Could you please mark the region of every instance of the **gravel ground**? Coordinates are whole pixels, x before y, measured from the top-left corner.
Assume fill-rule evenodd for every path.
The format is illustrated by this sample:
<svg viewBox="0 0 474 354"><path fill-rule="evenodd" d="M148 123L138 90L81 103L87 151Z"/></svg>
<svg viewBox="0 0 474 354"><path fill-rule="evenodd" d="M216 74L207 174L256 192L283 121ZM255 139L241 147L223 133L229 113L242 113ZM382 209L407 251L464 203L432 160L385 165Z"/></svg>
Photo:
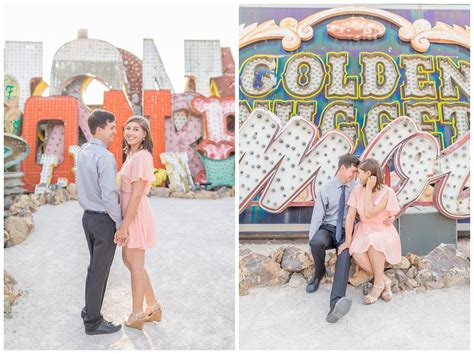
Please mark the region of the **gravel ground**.
<svg viewBox="0 0 474 354"><path fill-rule="evenodd" d="M111 335L89 336L85 335L80 312L83 305L85 277L89 258L87 246L81 223L82 211L77 202L68 202L58 206L47 205L40 207L34 215L35 231L21 244L4 250L5 269L17 280L19 288L25 292L12 307L13 318L4 320L4 349L71 349L233 349L235 340L234 199L202 200L151 198L150 202L155 213L158 233L156 249L147 251L146 264L157 296L163 307L163 319L161 323L146 324L143 331L127 328ZM121 259L121 250L118 246L114 259L102 310L104 318L116 321L124 319L131 311L130 276Z"/></svg>
<svg viewBox="0 0 474 354"><path fill-rule="evenodd" d="M394 294L394 300L389 303L380 300L376 304L368 306L362 304L362 292L349 285L347 295L352 298L352 307L350 312L335 324L328 323L325 319L329 309L329 298L332 284L322 284L316 293L308 294L305 291L306 282L300 279L284 286L256 288L250 289L249 295L239 297L239 313L240 317L239 340L240 349L266 349L295 350L314 349L349 349L360 350L373 349L386 350L435 349L439 350L460 349L468 350L470 343L470 286L432 290L424 292L410 291ZM262 254L268 254L282 244L261 243L257 244L246 243L241 246ZM297 247L308 250L307 245L295 243ZM464 242L462 246L469 253L469 243Z"/></svg>

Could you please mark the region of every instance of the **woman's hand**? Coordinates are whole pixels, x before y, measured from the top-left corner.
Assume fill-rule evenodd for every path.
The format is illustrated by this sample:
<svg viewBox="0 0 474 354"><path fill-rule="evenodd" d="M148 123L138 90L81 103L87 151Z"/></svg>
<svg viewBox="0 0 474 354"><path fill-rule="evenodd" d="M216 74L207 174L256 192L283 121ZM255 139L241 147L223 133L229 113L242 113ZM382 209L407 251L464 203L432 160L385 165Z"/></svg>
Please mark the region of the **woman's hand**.
<svg viewBox="0 0 474 354"><path fill-rule="evenodd" d="M370 176L367 181L366 186L367 189L371 191L372 191L376 184L377 180L376 176Z"/></svg>
<svg viewBox="0 0 474 354"><path fill-rule="evenodd" d="M124 228L121 225L118 230L116 232L114 237L114 241L117 245L121 246L125 245L128 238L128 231Z"/></svg>
<svg viewBox="0 0 474 354"><path fill-rule="evenodd" d="M338 248L337 253L338 257L345 249L349 249L351 242L348 242L347 241L343 242Z"/></svg>

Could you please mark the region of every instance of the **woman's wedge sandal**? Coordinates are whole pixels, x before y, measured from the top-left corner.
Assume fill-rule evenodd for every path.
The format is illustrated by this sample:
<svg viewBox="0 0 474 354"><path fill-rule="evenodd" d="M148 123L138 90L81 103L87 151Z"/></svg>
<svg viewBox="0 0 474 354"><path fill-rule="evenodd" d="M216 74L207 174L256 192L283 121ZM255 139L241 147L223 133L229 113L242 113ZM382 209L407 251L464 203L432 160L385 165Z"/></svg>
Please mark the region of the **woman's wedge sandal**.
<svg viewBox="0 0 474 354"><path fill-rule="evenodd" d="M159 303L155 303L155 304L151 306L147 306L147 308L146 312L148 313L149 308L150 310L151 308L152 312L146 315L145 323L146 322L153 322L151 321L159 322L161 321L162 313L161 305Z"/></svg>
<svg viewBox="0 0 474 354"><path fill-rule="evenodd" d="M384 279L384 286L387 287L388 285L389 290L385 290L382 292L382 296L381 296L384 301L391 301L393 298L393 294L391 288L391 280L388 278L387 277L388 281L385 281Z"/></svg>
<svg viewBox="0 0 474 354"><path fill-rule="evenodd" d="M370 294L364 297L363 302L363 304L367 305L374 304L378 299L381 295L384 288L384 285L377 285L374 283L372 291L373 293L374 289L382 289L382 291L376 296L374 296Z"/></svg>
<svg viewBox="0 0 474 354"><path fill-rule="evenodd" d="M137 329L142 330L145 323L146 314L143 312L141 312L136 314L134 313L130 314L130 315L127 320L124 321L125 326Z"/></svg>

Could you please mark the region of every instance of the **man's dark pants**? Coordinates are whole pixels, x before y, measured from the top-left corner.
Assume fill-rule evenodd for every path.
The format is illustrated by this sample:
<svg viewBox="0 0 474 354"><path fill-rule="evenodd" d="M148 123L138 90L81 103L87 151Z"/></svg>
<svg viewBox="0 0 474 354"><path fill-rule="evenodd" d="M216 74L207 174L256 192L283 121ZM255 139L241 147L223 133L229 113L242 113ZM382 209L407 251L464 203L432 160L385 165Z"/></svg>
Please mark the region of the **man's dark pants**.
<svg viewBox="0 0 474 354"><path fill-rule="evenodd" d="M110 218L108 214L95 212L85 211L82 220L83 225L90 254L90 262L87 271L85 290L85 305L81 313L84 323L86 331L94 331L98 326L102 320L101 309L111 265L115 254L116 246L114 242L114 237L116 229L115 222Z"/></svg>
<svg viewBox="0 0 474 354"><path fill-rule="evenodd" d="M336 230L336 226L328 224L323 224L311 239L310 244L311 250L315 265L315 278L321 278L325 273L325 260L326 250L336 248L344 242L345 236L344 229L342 229L343 238L338 244L335 239ZM347 248L341 254L337 256L336 267L332 289L330 297L330 307L332 308L340 297L345 296L349 275L349 271L351 263L351 257Z"/></svg>

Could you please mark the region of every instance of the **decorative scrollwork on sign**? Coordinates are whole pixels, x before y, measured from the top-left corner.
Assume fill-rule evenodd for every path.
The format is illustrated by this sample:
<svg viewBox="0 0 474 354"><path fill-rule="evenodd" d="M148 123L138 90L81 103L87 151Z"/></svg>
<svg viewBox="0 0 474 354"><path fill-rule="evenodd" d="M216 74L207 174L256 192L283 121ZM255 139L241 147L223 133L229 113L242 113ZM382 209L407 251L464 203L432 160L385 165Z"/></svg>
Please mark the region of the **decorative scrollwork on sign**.
<svg viewBox="0 0 474 354"><path fill-rule="evenodd" d="M299 48L302 42L312 40L314 33L312 27L321 22L330 18L343 15L368 15L383 19L398 26L398 35L400 39L405 42L409 42L416 51L423 52L427 51L431 43L453 44L465 47L470 49L470 28L467 26L463 27L455 25L451 26L438 21L433 28L427 20L423 19L418 19L412 23L408 20L397 14L384 10L366 7L348 6L320 11L309 16L298 22L295 18L284 18L278 26L273 19L260 24L254 23L246 27L244 23L240 27L240 37L239 46L242 48L250 44L264 40L277 39L281 39L283 48L287 51L293 51Z"/></svg>
<svg viewBox="0 0 474 354"><path fill-rule="evenodd" d="M408 42L416 35L416 31L415 27L412 23L401 16L391 12L383 10L372 8L352 6L346 7L336 8L322 11L309 16L299 22L297 32L304 41L310 40L313 36L313 31L312 26L325 20L336 16L347 15L353 15L357 14L362 15L369 15L384 19L400 27L399 32L399 38L403 41Z"/></svg>
<svg viewBox="0 0 474 354"><path fill-rule="evenodd" d="M441 22L436 22L435 27L418 32L416 36L412 39L411 44L414 49L420 52L425 52L428 50L431 43L452 44L460 45L466 48L470 48L470 27L467 26L463 27L456 25L451 26Z"/></svg>
<svg viewBox="0 0 474 354"><path fill-rule="evenodd" d="M267 21L259 25L255 23L245 27L245 24L240 26L240 48L244 47L252 43L269 39L282 39L282 44L285 50L290 51L298 49L301 44L301 40L296 32L296 28L298 24L297 20L293 18L286 18L281 20L279 25L276 24L274 20Z"/></svg>

